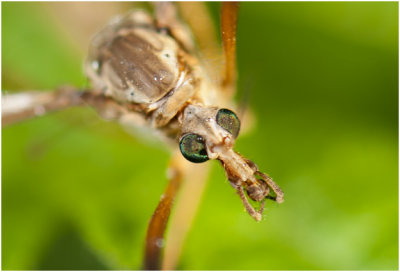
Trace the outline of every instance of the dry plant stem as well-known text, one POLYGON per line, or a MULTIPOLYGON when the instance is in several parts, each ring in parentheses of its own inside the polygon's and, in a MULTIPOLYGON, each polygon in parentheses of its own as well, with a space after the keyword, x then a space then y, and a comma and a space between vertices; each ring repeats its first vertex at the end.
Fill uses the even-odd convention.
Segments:
POLYGON ((164 246, 164 236, 172 206, 182 180, 182 172, 178 163, 179 158, 175 155, 168 170, 169 171, 170 179, 166 189, 151 219, 147 231, 145 245, 144 270, 160 270, 162 262, 162 250, 164 246))
POLYGON ((221 12, 221 26, 223 46, 224 51, 225 63, 224 79, 222 83, 222 87, 230 94, 234 94, 233 93, 235 89, 237 73, 236 75, 236 36, 237 24, 238 2, 223 2, 221 12))
POLYGON ((187 165, 184 176, 184 181, 175 205, 175 207, 171 217, 168 230, 163 262, 162 267, 163 270, 175 270, 180 258, 181 252, 187 235, 190 230, 197 212, 203 193, 207 183, 207 180, 210 164, 194 164, 187 161, 184 161, 187 165))

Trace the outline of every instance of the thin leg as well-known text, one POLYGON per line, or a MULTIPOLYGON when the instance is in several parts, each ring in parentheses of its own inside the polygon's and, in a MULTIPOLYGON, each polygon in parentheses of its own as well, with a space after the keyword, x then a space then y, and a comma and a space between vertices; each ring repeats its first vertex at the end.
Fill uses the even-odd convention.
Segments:
POLYGON ((172 215, 168 233, 168 237, 165 249, 164 258, 162 268, 164 270, 175 270, 180 258, 183 245, 186 237, 191 227, 199 205, 207 182, 208 171, 210 165, 206 163, 202 164, 194 164, 187 161, 188 166, 185 173, 181 191, 172 215))
POLYGON ((220 79, 218 74, 221 70, 222 52, 221 47, 218 42, 218 33, 210 13, 207 8, 207 4, 203 2, 188 2, 177 2, 181 17, 190 28, 196 40, 201 53, 203 57, 204 64, 208 70, 208 74, 212 76, 216 75, 216 79, 220 79), (196 17, 192 15, 196 13, 196 17))
POLYGON ((195 47, 189 30, 184 24, 182 24, 178 18, 177 10, 175 4, 170 2, 154 2, 154 12, 156 20, 156 24, 158 28, 163 29, 167 29, 174 38, 185 48, 192 53, 195 47))
POLYGON ((74 87, 64 86, 52 92, 29 91, 10 94, 3 94, 2 101, 2 126, 8 125, 52 112, 79 105, 82 105, 84 101, 81 99, 82 91, 74 87))
MULTIPOLYGON (((240 185, 237 189, 239 195, 247 211, 256 221, 260 221, 262 218, 262 214, 258 211, 255 210, 248 201, 244 193, 244 191, 242 187, 240 185)), ((261 207, 261 213, 264 207, 264 200, 261 207)))
POLYGON ((275 193, 276 194, 276 198, 275 199, 270 197, 269 198, 276 201, 278 203, 282 203, 284 200, 284 194, 283 192, 277 184, 267 175, 259 171, 257 171, 256 174, 260 176, 275 193))
POLYGON ((168 170, 169 172, 169 182, 165 191, 150 221, 147 232, 146 239, 144 263, 144 270, 160 270, 162 261, 162 250, 164 246, 164 235, 167 225, 172 205, 180 187, 182 179, 182 170, 180 164, 180 158, 176 154, 172 161, 168 170))
POLYGON ((236 34, 237 26, 238 2, 223 2, 221 12, 221 23, 222 39, 224 52, 225 62, 225 66, 222 85, 224 91, 231 95, 235 92, 236 88, 236 76, 237 78, 236 69, 236 34))
POLYGON ((165 101, 154 113, 152 118, 153 118, 152 122, 154 127, 160 127, 166 125, 177 113, 188 100, 194 95, 195 91, 195 85, 194 87, 188 79, 183 84, 176 88, 172 95, 168 97, 165 101))
POLYGON ((260 206, 260 208, 258 212, 258 213, 262 215, 262 214, 264 210, 265 204, 265 200, 263 200, 260 206))

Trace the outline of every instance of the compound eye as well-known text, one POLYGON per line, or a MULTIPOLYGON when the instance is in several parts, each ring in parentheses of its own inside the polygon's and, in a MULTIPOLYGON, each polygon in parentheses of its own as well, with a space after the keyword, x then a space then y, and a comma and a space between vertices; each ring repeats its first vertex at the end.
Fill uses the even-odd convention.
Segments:
POLYGON ((195 163, 199 163, 207 161, 209 159, 207 153, 204 138, 196 134, 190 133, 186 134, 181 138, 180 143, 180 149, 183 156, 188 160, 195 163))
POLYGON ((226 109, 220 109, 217 114, 216 119, 217 124, 230 133, 231 133, 235 139, 238 135, 240 130, 240 121, 236 114, 230 110, 226 109))

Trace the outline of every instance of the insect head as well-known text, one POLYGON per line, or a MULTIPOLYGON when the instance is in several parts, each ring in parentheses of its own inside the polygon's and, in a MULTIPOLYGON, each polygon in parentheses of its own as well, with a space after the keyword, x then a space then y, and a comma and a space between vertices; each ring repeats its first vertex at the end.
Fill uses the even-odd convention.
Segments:
POLYGON ((220 161, 224 168, 231 185, 237 190, 249 214, 258 221, 261 219, 265 199, 272 199, 279 203, 283 201, 283 193, 279 187, 274 183, 270 177, 259 171, 256 165, 233 150, 234 142, 240 131, 240 121, 236 114, 228 109, 221 109, 214 107, 193 104, 187 106, 184 111, 182 118, 182 130, 179 144, 182 155, 188 160, 195 163, 199 163, 204 162, 210 159, 216 159, 220 161), (250 204, 244 193, 244 189, 247 193, 248 197, 254 201, 262 203, 258 211, 250 204))

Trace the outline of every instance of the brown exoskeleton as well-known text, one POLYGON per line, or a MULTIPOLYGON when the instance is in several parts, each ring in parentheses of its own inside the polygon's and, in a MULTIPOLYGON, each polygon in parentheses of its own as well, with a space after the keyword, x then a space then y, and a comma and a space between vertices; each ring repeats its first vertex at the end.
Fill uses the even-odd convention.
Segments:
MULTIPOLYGON (((174 10, 166 3, 161 14, 155 22, 147 13, 140 11, 132 12, 121 18, 115 20, 111 23, 93 39, 85 69, 95 88, 122 104, 128 104, 143 122, 162 132, 168 139, 179 142, 180 151, 187 160, 198 163, 217 158, 222 163, 231 184, 238 192, 247 212, 257 221, 261 220, 265 198, 273 199, 279 203, 283 201, 283 192, 268 176, 260 172, 253 162, 243 157, 232 149, 240 129, 240 121, 236 114, 226 107, 233 107, 226 89, 232 88, 234 84, 234 42, 235 26, 227 29, 229 37, 225 38, 224 48, 227 59, 226 77, 223 83, 212 81, 196 52, 188 29, 174 17, 174 10), (244 190, 252 200, 261 203, 261 207, 257 212, 247 200, 244 190), (270 196, 270 190, 274 192, 274 196, 270 196)), ((225 23, 236 25, 236 5, 231 3, 226 10, 225 23)))

